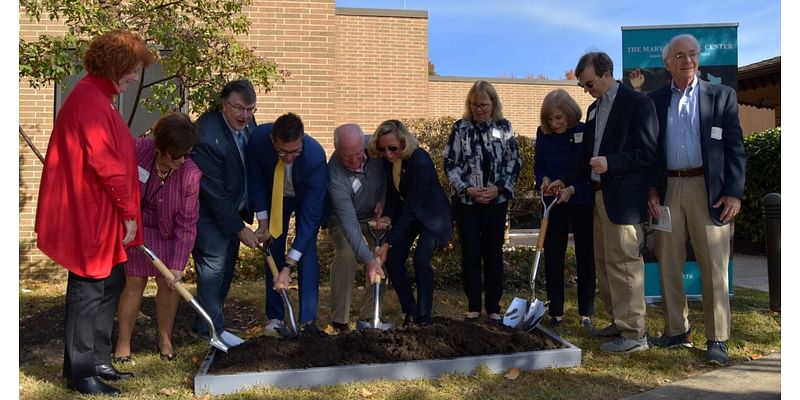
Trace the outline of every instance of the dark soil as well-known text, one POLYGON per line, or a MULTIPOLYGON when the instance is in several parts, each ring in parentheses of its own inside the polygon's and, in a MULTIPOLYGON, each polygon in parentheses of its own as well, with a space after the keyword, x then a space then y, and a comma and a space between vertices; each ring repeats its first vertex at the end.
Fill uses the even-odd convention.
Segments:
MULTIPOLYGON (((63 296, 55 304, 37 313, 29 315, 25 314, 30 307, 20 303, 19 338, 19 347, 20 365, 32 362, 61 358, 63 354, 64 320, 64 311, 63 296)), ((137 352, 157 352, 157 337, 155 303, 154 297, 150 296, 142 298, 141 312, 144 316, 137 319, 131 344, 134 360, 137 352)), ((237 332, 257 324, 263 325, 263 321, 257 320, 263 313, 263 309, 257 310, 253 305, 229 298, 225 306, 225 315, 228 328, 231 332, 237 332)), ((174 347, 179 347, 200 340, 191 330, 195 322, 197 313, 189 304, 181 299, 176 316, 172 339, 174 347)), ((115 320, 112 347, 116 342, 116 332, 117 326, 115 320)))
POLYGON ((554 349, 561 347, 558 343, 538 331, 530 333, 487 322, 476 323, 435 317, 432 325, 422 327, 416 326, 385 331, 369 329, 362 332, 352 331, 333 336, 317 335, 302 335, 296 338, 286 339, 264 336, 248 340, 244 344, 230 349, 228 354, 217 352, 208 373, 221 375, 234 373, 361 364, 392 363, 419 360, 452 359, 460 357, 495 354, 508 354, 520 352, 554 349))

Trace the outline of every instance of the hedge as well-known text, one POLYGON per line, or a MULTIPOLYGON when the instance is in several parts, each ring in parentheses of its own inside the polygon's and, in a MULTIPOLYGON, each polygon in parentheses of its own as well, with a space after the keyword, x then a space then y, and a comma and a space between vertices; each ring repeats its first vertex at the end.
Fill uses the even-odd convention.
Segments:
POLYGON ((763 243, 765 239, 765 228, 761 200, 763 196, 769 193, 780 193, 780 161, 781 151, 780 146, 781 128, 779 127, 752 134, 744 139, 745 147, 748 159, 747 163, 745 189, 742 211, 736 218, 735 229, 736 236, 744 239, 753 243, 763 243))

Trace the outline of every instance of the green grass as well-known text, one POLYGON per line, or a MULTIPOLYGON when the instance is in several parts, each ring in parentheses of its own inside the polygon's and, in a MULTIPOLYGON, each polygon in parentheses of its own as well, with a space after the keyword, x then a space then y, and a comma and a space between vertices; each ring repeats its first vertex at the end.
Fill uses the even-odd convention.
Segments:
MULTIPOLYGON (((689 349, 656 349, 625 355, 612 355, 601 352, 598 347, 605 340, 588 336, 578 323, 575 288, 566 292, 565 321, 556 333, 583 350, 581 367, 522 372, 515 381, 481 368, 470 376, 450 375, 436 379, 421 379, 401 381, 382 380, 308 389, 281 389, 262 387, 215 398, 224 399, 591 399, 612 399, 631 395, 715 369, 704 363, 705 339, 701 304, 690 302, 690 316, 695 343, 701 348, 689 349)), ((154 353, 135 353, 136 366, 124 369, 136 373, 136 378, 114 384, 123 391, 123 399, 180 399, 211 398, 201 394, 196 398, 192 392, 192 379, 198 368, 193 360, 201 359, 209 349, 207 343, 198 341, 176 349, 181 356, 177 362, 166 364, 154 353)), ((737 287, 732 302, 732 336, 728 344, 732 364, 744 362, 750 357, 780 351, 780 314, 770 312, 767 293, 737 287)), ((21 365, 19 372, 20 399, 97 398, 88 396, 78 396, 65 388, 63 380, 58 377, 61 366, 61 348, 55 347, 55 354, 42 363, 21 365)), ((33 314, 36 310, 63 303, 65 285, 61 283, 24 282, 20 283, 20 317, 33 314)), ((438 290, 435 294, 434 314, 460 318, 466 308, 466 297, 458 290, 438 290)), ((257 310, 263 310, 263 281, 235 283, 229 295, 258 305, 257 310)), ((649 334, 660 335, 663 325, 663 316, 660 308, 647 306, 647 322, 649 334)), ((384 299, 383 314, 388 318, 399 316, 399 307, 394 291, 388 291, 384 299)), ((320 290, 320 326, 328 321, 328 288, 323 286, 320 290)), ((602 303, 597 299, 595 323, 599 328, 609 323, 609 316, 602 309, 602 303)), ((504 295, 503 302, 506 306, 515 295, 526 296, 524 291, 511 291, 504 295)), ((146 294, 154 293, 154 284, 149 284, 146 294)), ((353 299, 361 299, 361 288, 353 299)), ((538 293, 538 298, 545 299, 544 293, 538 293)), ((19 335, 36 334, 21 331, 19 335)))

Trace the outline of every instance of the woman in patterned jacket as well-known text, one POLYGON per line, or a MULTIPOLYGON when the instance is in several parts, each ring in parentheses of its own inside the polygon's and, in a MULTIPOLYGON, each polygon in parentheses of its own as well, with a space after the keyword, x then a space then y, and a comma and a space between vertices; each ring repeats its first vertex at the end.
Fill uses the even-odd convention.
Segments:
POLYGON ((444 166, 452 189, 452 207, 461 243, 464 289, 468 299, 468 309, 464 319, 474 321, 480 317, 482 291, 485 292, 484 306, 490 321, 501 321, 500 302, 503 288, 503 259, 502 248, 508 202, 516 196, 514 188, 521 166, 518 143, 509 121, 503 117, 502 105, 494 87, 486 81, 477 81, 471 88, 466 96, 464 116, 453 125, 445 152, 444 166))

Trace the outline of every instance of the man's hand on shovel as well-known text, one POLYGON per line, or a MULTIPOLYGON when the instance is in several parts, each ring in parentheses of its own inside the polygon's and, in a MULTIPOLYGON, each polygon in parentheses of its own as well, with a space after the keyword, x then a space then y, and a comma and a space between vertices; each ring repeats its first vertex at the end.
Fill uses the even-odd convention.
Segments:
POLYGON ((367 265, 367 274, 368 282, 375 282, 375 276, 377 276, 381 279, 385 279, 385 274, 382 267, 384 261, 381 257, 376 255, 367 265))
POLYGON ((289 289, 291 281, 291 270, 296 267, 296 261, 292 260, 293 259, 287 257, 286 264, 281 269, 278 276, 273 276, 274 290, 278 291, 281 289, 289 289))

